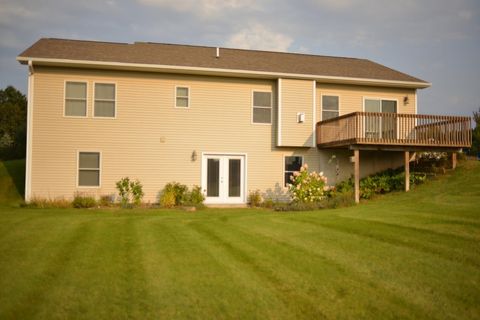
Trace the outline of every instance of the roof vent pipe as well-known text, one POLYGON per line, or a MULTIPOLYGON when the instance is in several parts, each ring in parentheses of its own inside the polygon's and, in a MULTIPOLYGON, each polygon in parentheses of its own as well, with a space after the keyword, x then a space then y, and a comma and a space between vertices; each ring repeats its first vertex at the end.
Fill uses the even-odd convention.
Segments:
POLYGON ((219 58, 220 56, 220 48, 218 47, 216 47, 216 58, 219 58))

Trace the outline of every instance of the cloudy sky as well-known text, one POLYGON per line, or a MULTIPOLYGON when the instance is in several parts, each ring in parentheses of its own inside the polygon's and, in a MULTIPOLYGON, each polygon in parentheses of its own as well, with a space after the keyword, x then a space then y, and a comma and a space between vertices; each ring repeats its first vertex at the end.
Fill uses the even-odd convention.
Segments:
POLYGON ((12 84, 26 94, 26 68, 15 61, 17 55, 41 37, 50 37, 125 42, 143 41, 220 46, 310 53, 315 54, 367 58, 430 82, 433 87, 419 91, 419 113, 470 115, 480 107, 480 0, 291 0, 140 0, 134 1, 104 0, 0 0, 0 88, 12 84))

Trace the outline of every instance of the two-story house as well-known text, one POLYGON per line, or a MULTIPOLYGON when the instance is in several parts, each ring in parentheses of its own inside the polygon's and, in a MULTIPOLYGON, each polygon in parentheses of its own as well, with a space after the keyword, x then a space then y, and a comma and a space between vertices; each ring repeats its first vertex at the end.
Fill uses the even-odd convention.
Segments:
POLYGON ((282 197, 290 175, 304 163, 308 163, 310 170, 323 171, 332 185, 358 171, 363 175, 403 164, 407 153, 425 147, 454 151, 468 143, 467 118, 417 116, 417 90, 431 85, 427 82, 368 60, 348 58, 210 47, 138 42, 133 44, 53 39, 44 38, 38 41, 18 56, 18 62, 28 65, 28 131, 25 199, 71 197, 78 191, 97 196, 115 194, 115 181, 126 176, 139 179, 144 187, 146 201, 157 202, 159 192, 166 183, 175 181, 190 185, 200 185, 205 193, 207 203, 245 203, 249 192, 257 189, 273 197, 282 197), (351 164, 351 154, 355 155, 356 167, 351 164))

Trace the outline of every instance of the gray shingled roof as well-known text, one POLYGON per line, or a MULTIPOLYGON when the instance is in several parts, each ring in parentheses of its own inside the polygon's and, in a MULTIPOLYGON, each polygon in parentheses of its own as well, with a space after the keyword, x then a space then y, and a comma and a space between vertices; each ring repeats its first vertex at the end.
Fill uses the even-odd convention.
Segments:
POLYGON ((365 59, 350 58, 264 51, 223 48, 220 48, 220 57, 216 59, 216 48, 212 47, 138 42, 133 44, 42 38, 18 56, 19 60, 24 63, 26 58, 43 59, 60 59, 102 62, 108 62, 191 67, 216 69, 239 70, 290 74, 315 75, 325 77, 341 77, 392 81, 411 82, 428 85, 425 81, 365 59))

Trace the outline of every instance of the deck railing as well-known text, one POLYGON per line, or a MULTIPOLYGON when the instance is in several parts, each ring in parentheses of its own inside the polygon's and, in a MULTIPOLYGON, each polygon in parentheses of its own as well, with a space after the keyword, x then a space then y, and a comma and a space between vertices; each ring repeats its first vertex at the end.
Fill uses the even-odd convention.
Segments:
POLYGON ((452 116, 387 113, 365 112, 355 112, 317 123, 317 146, 322 147, 340 147, 354 144, 412 146, 445 147, 470 147, 472 138, 471 123, 470 117, 452 116))

